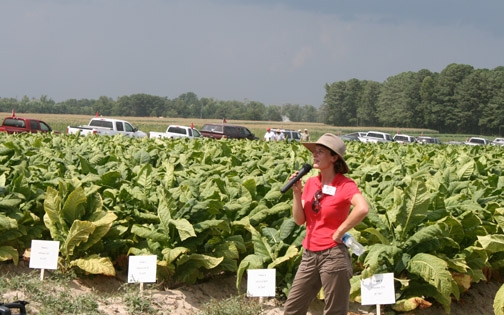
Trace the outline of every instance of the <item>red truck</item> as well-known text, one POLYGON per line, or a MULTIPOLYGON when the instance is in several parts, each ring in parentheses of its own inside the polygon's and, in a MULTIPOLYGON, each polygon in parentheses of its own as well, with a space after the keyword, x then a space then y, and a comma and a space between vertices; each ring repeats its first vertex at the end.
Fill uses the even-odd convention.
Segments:
MULTIPOLYGON (((27 133, 50 132, 54 131, 49 125, 43 121, 36 119, 25 118, 17 117, 13 111, 11 116, 4 119, 2 124, 0 127, 0 132, 6 132, 10 134, 17 133, 27 133)), ((59 133, 58 131, 54 133, 59 133)))

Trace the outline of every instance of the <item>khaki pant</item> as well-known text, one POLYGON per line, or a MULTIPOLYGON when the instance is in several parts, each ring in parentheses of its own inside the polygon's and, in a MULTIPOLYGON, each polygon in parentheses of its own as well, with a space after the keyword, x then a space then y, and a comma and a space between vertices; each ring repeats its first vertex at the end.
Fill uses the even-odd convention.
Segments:
POLYGON ((325 305, 324 310, 324 315, 347 315, 349 306, 350 280, 353 274, 351 258, 348 250, 344 244, 340 244, 337 246, 324 251, 314 252, 304 249, 301 263, 298 269, 286 302, 284 306, 284 315, 299 315, 307 313, 310 304, 322 287, 324 291, 324 301, 325 305))

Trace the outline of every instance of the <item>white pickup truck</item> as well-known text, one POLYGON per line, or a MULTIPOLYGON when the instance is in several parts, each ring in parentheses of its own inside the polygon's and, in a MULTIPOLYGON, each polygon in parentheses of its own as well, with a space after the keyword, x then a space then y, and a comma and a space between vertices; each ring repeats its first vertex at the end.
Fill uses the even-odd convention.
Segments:
POLYGON ((463 143, 467 145, 477 146, 482 145, 486 145, 490 143, 490 141, 484 138, 476 137, 471 137, 471 138, 467 140, 467 141, 463 143))
POLYGON ((381 132, 375 131, 370 131, 365 135, 367 136, 359 137, 358 138, 361 142, 368 143, 377 143, 392 142, 393 140, 392 136, 388 133, 381 132))
POLYGON ((201 133, 196 129, 192 127, 176 125, 169 125, 166 130, 165 132, 149 132, 149 138, 198 138, 202 137, 201 133))
POLYGON ((88 125, 74 126, 69 126, 65 129, 67 134, 94 135, 105 135, 112 136, 121 134, 126 136, 142 138, 148 135, 144 132, 140 131, 128 122, 123 120, 108 118, 96 117, 91 119, 88 125))

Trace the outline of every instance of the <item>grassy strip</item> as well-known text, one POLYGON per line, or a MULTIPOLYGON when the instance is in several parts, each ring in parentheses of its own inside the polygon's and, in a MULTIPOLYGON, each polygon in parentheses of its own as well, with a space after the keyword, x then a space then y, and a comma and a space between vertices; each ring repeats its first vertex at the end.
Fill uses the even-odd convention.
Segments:
POLYGON ((234 315, 238 314, 243 315, 260 315, 265 314, 261 304, 256 300, 248 298, 243 295, 232 297, 221 301, 213 299, 207 303, 203 305, 202 310, 198 315, 234 315))
MULTIPOLYGON (((94 290, 84 292, 72 290, 72 282, 79 278, 74 274, 63 274, 58 271, 48 274, 41 282, 39 272, 34 270, 30 272, 17 274, 12 272, 5 272, 0 275, 0 302, 11 303, 18 300, 27 301, 26 310, 28 314, 52 315, 57 314, 110 314, 102 309, 112 303, 120 305, 122 309, 117 309, 116 313, 139 314, 163 314, 167 315, 171 313, 167 306, 158 304, 152 296, 145 293, 140 296, 137 286, 131 286, 126 283, 120 286, 116 292, 105 292, 94 290)), ((201 307, 196 315, 232 315, 236 314, 251 315, 259 315, 265 312, 261 303, 255 299, 250 299, 243 295, 238 295, 222 300, 212 299, 201 307)))
POLYGON ((41 281, 39 274, 35 271, 22 274, 5 273, 0 276, 0 300, 4 303, 9 303, 18 300, 23 300, 29 303, 26 308, 28 314, 107 314, 100 309, 100 305, 106 305, 113 301, 118 301, 129 314, 159 314, 159 310, 152 304, 154 304, 150 296, 140 296, 137 289, 126 284, 120 287, 116 292, 108 293, 93 291, 86 293, 80 292, 77 294, 73 294, 71 288, 71 284, 73 280, 77 279, 75 275, 65 275, 57 271, 52 273, 41 281), (15 297, 12 296, 11 292, 15 292, 15 297))

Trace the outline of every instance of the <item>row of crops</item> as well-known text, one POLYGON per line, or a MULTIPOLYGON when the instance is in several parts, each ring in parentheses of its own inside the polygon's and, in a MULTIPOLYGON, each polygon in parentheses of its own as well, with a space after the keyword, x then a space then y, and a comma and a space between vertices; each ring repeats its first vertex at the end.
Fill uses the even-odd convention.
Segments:
MULTIPOLYGON (((311 153, 298 143, 226 140, 134 139, 123 137, 83 137, 60 135, 16 135, 0 134, 0 260, 17 262, 34 239, 60 241, 59 268, 64 271, 71 269, 96 274, 112 275, 125 266, 121 263, 126 255, 158 255, 158 279, 169 287, 184 283, 190 284, 216 274, 237 273, 237 288, 247 268, 276 268, 278 295, 287 295, 301 256, 301 242, 305 231, 290 219, 292 193, 281 194, 280 190, 291 173, 312 160, 311 153)), ((355 275, 352 281, 352 299, 360 299, 360 280, 377 273, 394 272, 397 296, 396 310, 411 310, 421 298, 437 300, 449 314, 452 297, 456 299, 475 282, 489 280, 491 273, 504 270, 504 197, 503 150, 499 147, 440 146, 387 144, 379 145, 348 142, 346 159, 351 170, 349 176, 356 181, 371 206, 369 216, 351 232, 366 246, 367 252, 353 260, 355 275)))

